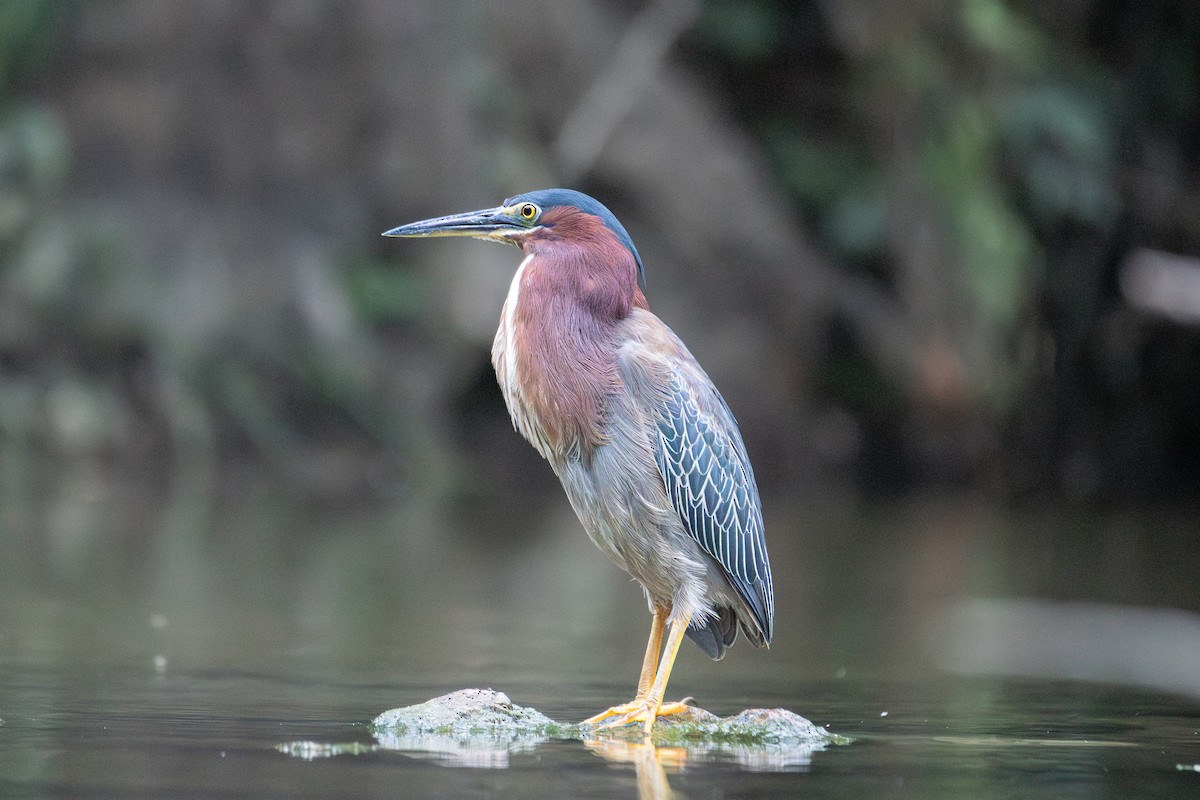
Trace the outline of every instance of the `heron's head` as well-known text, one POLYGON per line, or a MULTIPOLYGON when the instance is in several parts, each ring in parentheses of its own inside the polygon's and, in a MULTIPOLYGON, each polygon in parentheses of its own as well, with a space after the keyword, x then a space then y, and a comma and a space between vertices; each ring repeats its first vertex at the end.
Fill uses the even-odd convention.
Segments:
POLYGON ((645 288, 644 270, 640 257, 628 233, 616 217, 602 204, 588 195, 569 189, 543 189, 511 197, 498 207, 429 219, 404 225, 387 231, 382 235, 394 237, 460 236, 488 239, 525 248, 536 242, 566 241, 583 248, 617 246, 625 248, 636 262, 639 287, 645 288), (607 231, 611 236, 595 236, 597 230, 607 231))

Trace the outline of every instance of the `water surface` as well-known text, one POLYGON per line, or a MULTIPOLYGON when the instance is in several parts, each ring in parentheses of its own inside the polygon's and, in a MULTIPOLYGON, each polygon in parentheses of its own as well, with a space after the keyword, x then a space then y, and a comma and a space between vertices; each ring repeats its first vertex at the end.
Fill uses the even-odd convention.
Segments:
POLYGON ((768 518, 780 609, 777 641, 769 652, 738 645, 718 664, 685 645, 669 690, 723 716, 750 707, 785 707, 855 741, 812 754, 776 749, 655 748, 617 742, 558 740, 474 755, 432 745, 396 751, 379 748, 367 724, 380 711, 468 687, 494 687, 558 720, 575 721, 631 696, 649 619, 638 590, 590 547, 565 506, 518 526, 472 527, 454 510, 405 507, 316 510, 290 500, 248 492, 234 504, 193 497, 153 498, 90 489, 86 480, 7 513, 0 540, 0 795, 7 797, 664 797, 1119 798, 1200 796, 1200 691, 1195 690, 1196 557, 1189 546, 1195 518, 1187 513, 1082 518, 1003 511, 969 499, 910 502, 886 509, 829 508, 768 518))
MULTIPOLYGON (((0 678, 6 718, 0 733, 0 790, 9 797, 211 797, 215 796, 386 797, 661 797, 664 785, 681 796, 828 797, 1192 797, 1200 786, 1200 705, 1176 698, 1077 683, 960 680, 918 685, 841 682, 784 686, 762 696, 764 704, 800 709, 815 721, 855 738, 855 743, 811 754, 741 751, 550 741, 497 756, 481 750, 479 759, 437 752, 379 750, 365 723, 379 709, 423 699, 433 688, 223 671, 156 674, 134 666, 68 670, 57 664, 6 662, 0 678), (305 758, 279 752, 279 746, 301 741, 361 745, 360 754, 305 758)), ((526 686, 525 692, 561 718, 577 718, 622 687, 556 683, 540 692, 526 686), (565 689, 577 698, 566 704, 559 695, 565 689)))

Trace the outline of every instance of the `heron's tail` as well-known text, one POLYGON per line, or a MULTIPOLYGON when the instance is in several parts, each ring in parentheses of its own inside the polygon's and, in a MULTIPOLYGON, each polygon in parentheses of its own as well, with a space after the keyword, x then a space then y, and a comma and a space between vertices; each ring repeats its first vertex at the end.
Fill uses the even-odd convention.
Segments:
POLYGON ((734 642, 737 636, 738 626, 737 614, 733 608, 726 606, 717 610, 717 616, 693 622, 686 631, 687 635, 697 644, 704 653, 714 660, 719 660, 724 656, 725 652, 734 642))

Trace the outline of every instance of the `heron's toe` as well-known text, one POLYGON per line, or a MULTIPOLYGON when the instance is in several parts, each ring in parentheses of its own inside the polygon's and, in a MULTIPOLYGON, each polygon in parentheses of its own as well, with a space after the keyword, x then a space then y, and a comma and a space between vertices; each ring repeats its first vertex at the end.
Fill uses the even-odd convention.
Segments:
POLYGON ((680 701, 674 702, 665 702, 660 705, 657 714, 658 717, 671 715, 686 712, 690 707, 691 696, 680 701))
POLYGON ((582 721, 582 725, 601 725, 604 727, 615 727, 618 723, 606 721, 613 717, 618 717, 622 718, 632 712, 639 707, 639 701, 635 700, 630 702, 617 705, 590 717, 582 721))
POLYGON ((584 724, 594 725, 606 729, 623 727, 640 723, 648 737, 651 732, 657 717, 680 713, 688 709, 687 700, 667 703, 657 702, 650 698, 638 699, 613 707, 584 721, 584 724))

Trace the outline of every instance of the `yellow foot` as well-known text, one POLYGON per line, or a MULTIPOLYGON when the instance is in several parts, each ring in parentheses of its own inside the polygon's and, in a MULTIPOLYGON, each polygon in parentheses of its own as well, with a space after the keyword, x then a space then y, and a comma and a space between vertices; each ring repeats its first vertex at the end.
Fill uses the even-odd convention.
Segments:
POLYGON ((678 702, 660 703, 655 709, 653 702, 648 698, 636 698, 632 701, 612 707, 583 721, 584 725, 597 725, 603 728, 615 728, 639 723, 643 723, 645 734, 649 735, 657 717, 680 713, 688 710, 690 697, 678 702))

